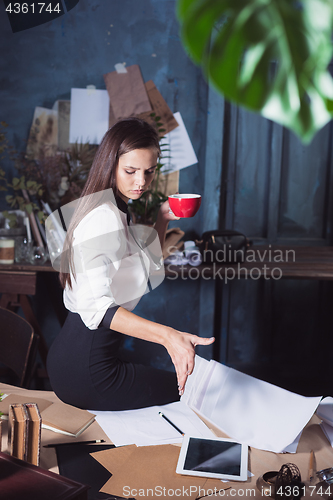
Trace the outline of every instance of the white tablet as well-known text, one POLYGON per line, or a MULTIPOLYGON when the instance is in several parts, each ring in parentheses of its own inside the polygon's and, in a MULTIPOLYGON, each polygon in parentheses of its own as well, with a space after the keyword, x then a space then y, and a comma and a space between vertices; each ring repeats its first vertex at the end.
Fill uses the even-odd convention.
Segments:
POLYGON ((183 441, 176 470, 178 474, 207 477, 228 480, 243 481, 247 481, 248 457, 248 446, 225 438, 215 438, 209 439, 192 437, 185 435, 183 441))

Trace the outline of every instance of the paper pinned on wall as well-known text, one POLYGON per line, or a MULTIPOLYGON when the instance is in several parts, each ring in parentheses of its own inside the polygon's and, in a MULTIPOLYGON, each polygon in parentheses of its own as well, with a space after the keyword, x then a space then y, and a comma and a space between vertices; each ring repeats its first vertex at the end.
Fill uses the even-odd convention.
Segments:
POLYGON ((118 74, 119 73, 127 73, 127 70, 125 66, 125 63, 116 63, 118 64, 114 64, 116 65, 114 66, 118 74))
POLYGON ((56 101, 57 105, 58 115, 58 147, 60 151, 64 151, 70 148, 69 138, 70 118, 70 110, 71 102, 68 100, 60 100, 56 101))
POLYGON ((92 92, 90 89, 83 89, 71 88, 71 95, 70 120, 70 127, 69 142, 72 143, 78 142, 94 144, 99 144, 109 127, 109 97, 107 91, 97 89, 92 92))
POLYGON ((126 73, 119 73, 116 71, 111 72, 104 75, 104 80, 110 99, 110 101, 115 119, 119 119, 128 117, 152 110, 144 83, 142 77, 139 65, 133 65, 128 67, 126 73))
POLYGON ((166 137, 162 140, 163 145, 165 159, 162 158, 163 168, 160 170, 164 173, 168 173, 185 168, 198 163, 197 158, 190 139, 180 113, 176 112, 174 116, 179 126, 164 136, 166 137))
MULTIPOLYGON (((152 80, 145 83, 145 86, 153 112, 160 117, 159 121, 163 124, 162 128, 166 129, 164 133, 168 133, 175 129, 175 128, 179 126, 171 110, 164 99, 152 80)), ((138 116, 143 119, 154 125, 155 125, 155 120, 150 116, 151 112, 142 113, 138 116)))
POLYGON ((57 110, 53 110, 41 107, 35 107, 33 120, 28 139, 26 152, 29 159, 41 160, 45 157, 49 156, 53 156, 56 152, 58 145, 58 114, 57 110))

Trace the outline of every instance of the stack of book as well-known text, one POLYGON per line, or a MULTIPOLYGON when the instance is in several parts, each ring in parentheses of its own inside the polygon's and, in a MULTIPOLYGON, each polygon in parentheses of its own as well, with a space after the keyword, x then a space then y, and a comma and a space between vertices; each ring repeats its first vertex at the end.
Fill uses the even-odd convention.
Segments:
MULTIPOLYGON (((34 398, 33 401, 38 407, 42 420, 41 425, 43 429, 47 429, 55 432, 74 437, 79 436, 86 428, 90 426, 95 419, 95 415, 89 412, 64 403, 60 401, 53 403, 50 401, 39 398, 34 398)), ((2 400, 0 403, 0 410, 3 414, 4 420, 8 414, 10 406, 25 405, 31 401, 31 397, 13 394, 12 394, 2 396, 2 400)))
POLYGON ((28 403, 24 404, 13 404, 9 406, 9 433, 8 437, 11 455, 34 465, 39 465, 40 455, 41 431, 41 422, 42 424, 40 413, 36 403, 28 403))

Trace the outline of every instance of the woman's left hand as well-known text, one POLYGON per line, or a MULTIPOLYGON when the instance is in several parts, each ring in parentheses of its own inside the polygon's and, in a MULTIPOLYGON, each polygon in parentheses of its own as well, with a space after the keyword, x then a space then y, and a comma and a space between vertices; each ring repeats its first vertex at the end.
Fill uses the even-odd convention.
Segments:
POLYGON ((165 221, 170 222, 168 221, 178 220, 181 218, 176 216, 175 216, 170 207, 169 202, 167 199, 161 206, 159 210, 158 217, 160 217, 165 221))

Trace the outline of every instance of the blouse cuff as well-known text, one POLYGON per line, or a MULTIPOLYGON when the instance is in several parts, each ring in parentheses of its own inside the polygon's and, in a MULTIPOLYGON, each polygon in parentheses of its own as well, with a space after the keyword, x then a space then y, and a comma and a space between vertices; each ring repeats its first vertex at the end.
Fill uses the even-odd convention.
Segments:
POLYGON ((104 326, 102 327, 110 328, 110 325, 113 318, 116 312, 120 306, 118 305, 114 305, 107 309, 107 310, 99 325, 99 327, 104 326))

